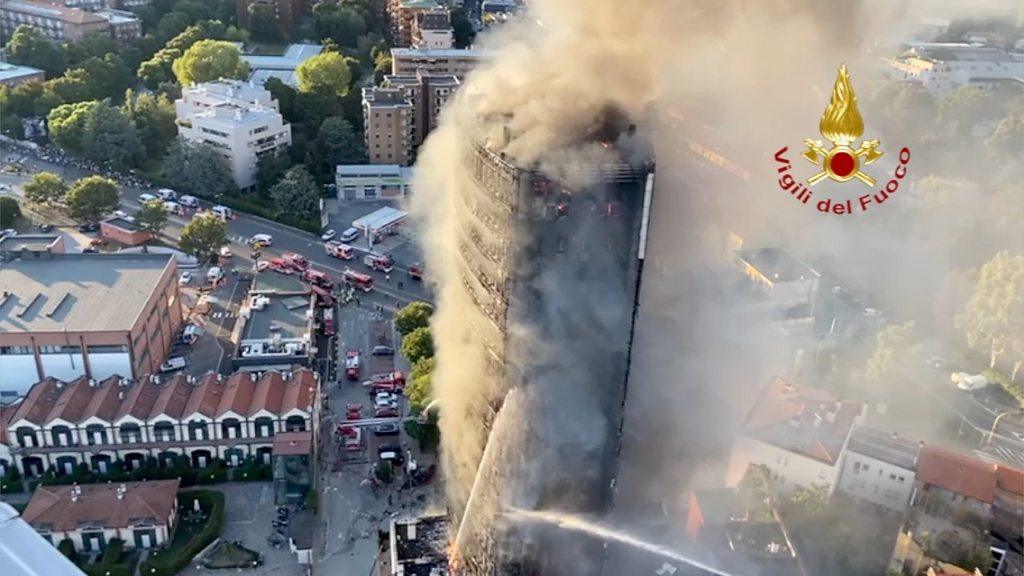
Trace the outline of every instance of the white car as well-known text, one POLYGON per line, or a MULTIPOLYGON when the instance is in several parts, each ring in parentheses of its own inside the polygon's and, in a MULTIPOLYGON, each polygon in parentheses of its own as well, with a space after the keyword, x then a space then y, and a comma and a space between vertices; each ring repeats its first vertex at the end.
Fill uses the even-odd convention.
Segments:
POLYGON ((160 373, 166 373, 181 370, 187 366, 187 360, 183 357, 177 356, 166 359, 168 360, 160 365, 160 373))
POLYGON ((158 198, 154 195, 146 193, 142 193, 144 194, 140 194, 138 198, 140 203, 147 203, 158 198))
POLYGON ((183 286, 187 285, 191 283, 193 278, 193 274, 192 271, 184 271, 179 278, 179 285, 183 286))
POLYGON ((273 245, 273 239, 271 235, 267 234, 254 234, 249 240, 249 244, 252 245, 269 246, 273 245))
POLYGON ((157 189, 156 196, 163 200, 168 201, 173 201, 177 200, 177 193, 173 190, 165 188, 157 189))
POLYGON ((353 241, 358 238, 359 234, 359 230, 353 227, 350 227, 341 233, 340 240, 347 243, 353 241))
POLYGON ((332 240, 337 234, 336 230, 330 229, 324 232, 321 236, 322 241, 326 242, 332 240))
POLYGON ((196 197, 189 195, 183 195, 178 199, 178 203, 184 206, 191 208, 195 208, 199 206, 199 201, 196 197))
POLYGON ((130 221, 134 220, 129 214, 121 210, 115 210, 112 214, 112 216, 118 218, 130 221))
POLYGON ((0 231, 0 238, 12 237, 18 235, 18 231, 13 229, 5 229, 0 231))
POLYGON ((956 372, 951 374, 951 381, 956 384, 958 389, 966 391, 973 391, 982 389, 988 386, 988 382, 986 377, 982 375, 973 375, 963 372, 956 372))
POLYGON ((397 407, 398 401, 397 395, 387 392, 380 392, 375 395, 375 405, 378 407, 397 407))
POLYGON ((234 255, 228 246, 223 246, 219 251, 219 253, 220 257, 225 258, 230 258, 234 255))

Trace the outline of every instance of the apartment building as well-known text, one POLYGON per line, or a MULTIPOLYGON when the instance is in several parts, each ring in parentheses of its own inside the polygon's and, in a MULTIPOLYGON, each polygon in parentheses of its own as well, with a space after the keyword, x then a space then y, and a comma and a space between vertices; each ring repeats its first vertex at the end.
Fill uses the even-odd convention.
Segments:
POLYGON ((104 379, 116 374, 137 378, 156 372, 169 353, 174 335, 182 323, 175 259, 172 254, 104 254, 58 253, 25 249, 8 258, 0 268, 0 345, 0 390, 22 396, 33 383, 50 378, 68 381, 81 377, 104 379))
POLYGON ((41 82, 46 78, 42 70, 30 67, 11 64, 4 62, 0 62, 0 86, 7 86, 11 88, 23 83, 34 82, 41 82))
POLYGON ((180 135, 188 140, 207 144, 218 150, 229 166, 238 188, 249 189, 255 185, 258 159, 266 155, 275 155, 285 152, 291 143, 291 129, 278 111, 278 105, 269 92, 261 87, 235 80, 219 80, 194 86, 183 88, 182 97, 175 102, 178 129, 180 135))
POLYGON ((411 46, 414 24, 418 15, 431 11, 444 10, 436 0, 388 0, 387 10, 388 14, 389 28, 394 46, 411 46))
POLYGON ((798 488, 825 487, 830 495, 835 490, 849 439, 854 426, 863 420, 864 404, 856 402, 843 401, 830 392, 812 387, 796 385, 776 377, 766 388, 748 413, 742 433, 735 441, 729 471, 735 481, 751 464, 764 466, 770 471, 773 483, 782 492, 790 492, 798 488))
POLYGON ((385 77, 384 86, 388 88, 403 88, 414 106, 413 114, 412 146, 417 149, 423 142, 430 131, 437 127, 441 110, 446 103, 453 97, 460 84, 459 79, 452 75, 442 75, 420 69, 413 75, 389 75, 385 77))
POLYGON ((35 384, 10 417, 7 430, 13 464, 26 476, 38 476, 51 468, 58 474, 70 474, 81 463, 98 473, 106 473, 114 462, 121 461, 131 471, 153 457, 162 465, 179 455, 187 456, 195 468, 205 468, 216 457, 235 467, 250 455, 269 465, 276 433, 311 430, 315 438, 320 398, 318 374, 304 368, 293 372, 238 372, 228 377, 213 373, 197 378, 178 374, 163 382, 157 377, 134 380, 113 376, 101 381, 83 377, 69 382, 50 378, 35 384))
POLYGON ((177 495, 181 479, 113 484, 94 484, 63 486, 40 486, 36 488, 22 517, 30 525, 45 539, 56 546, 65 539, 70 540, 76 551, 85 554, 102 552, 112 539, 121 539, 125 548, 149 549, 164 545, 170 540, 177 520, 177 495))
POLYGON ((455 76, 461 80, 475 67, 490 60, 494 56, 490 51, 481 49, 430 49, 408 48, 391 48, 392 62, 392 75, 414 75, 416 71, 422 69, 435 74, 455 76))
POLYGON ((908 507, 915 483, 918 454, 921 448, 921 444, 873 428, 859 427, 851 434, 839 480, 838 490, 861 500, 870 502, 901 513, 908 507))
POLYGON ((409 194, 412 175, 412 168, 395 165, 378 164, 376 165, 340 165, 336 167, 335 183, 339 200, 372 200, 401 198, 409 194))
POLYGON ((0 30, 8 38, 20 25, 27 25, 38 29, 54 41, 75 43, 80 40, 87 34, 95 32, 109 32, 111 24, 107 18, 78 8, 73 8, 54 3, 39 2, 28 0, 6 0, 0 4, 0 30))
POLYGON ((407 167, 412 162, 415 125, 415 106, 409 93, 403 88, 367 87, 362 89, 362 102, 365 132, 364 139, 370 164, 395 164, 407 167))
POLYGON ((125 44, 135 40, 142 36, 142 23, 141 18, 129 11, 110 9, 102 9, 94 12, 96 15, 107 19, 109 23, 111 36, 120 43, 125 44))
POLYGON ((423 12, 417 13, 413 19, 411 37, 411 47, 419 49, 454 49, 454 34, 451 24, 449 11, 445 8, 436 8, 423 12))

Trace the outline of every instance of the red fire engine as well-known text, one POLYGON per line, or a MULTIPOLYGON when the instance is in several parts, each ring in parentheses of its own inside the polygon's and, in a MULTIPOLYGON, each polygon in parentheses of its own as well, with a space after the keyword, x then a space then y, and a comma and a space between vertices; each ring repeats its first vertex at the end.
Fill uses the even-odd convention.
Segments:
POLYGON ((332 241, 325 243, 325 251, 327 255, 344 260, 351 260, 354 256, 354 251, 352 247, 348 245, 332 241))
POLYGON ((316 286, 329 290, 333 288, 334 284, 330 276, 323 272, 311 269, 307 269, 302 274, 302 280, 310 283, 316 286))
POLYGON ((291 252, 283 255, 281 260, 288 262, 291 268, 297 271, 306 271, 309 267, 309 261, 304 256, 291 252))
POLYGON ((283 274, 290 275, 294 273, 294 270, 291 266, 290 262, 282 258, 276 258, 269 261, 269 268, 274 271, 283 274))
POLYGON ((390 273, 393 269, 394 263, 390 256, 377 254, 368 254, 364 256, 363 261, 366 266, 374 270, 384 273, 390 273))
POLYGON ((370 292, 373 288, 373 278, 368 275, 355 272, 347 268, 343 273, 343 281, 347 284, 355 287, 366 292, 370 292))
POLYGON ((354 381, 359 379, 361 371, 360 355, 358 350, 349 350, 346 355, 345 370, 346 378, 354 381))

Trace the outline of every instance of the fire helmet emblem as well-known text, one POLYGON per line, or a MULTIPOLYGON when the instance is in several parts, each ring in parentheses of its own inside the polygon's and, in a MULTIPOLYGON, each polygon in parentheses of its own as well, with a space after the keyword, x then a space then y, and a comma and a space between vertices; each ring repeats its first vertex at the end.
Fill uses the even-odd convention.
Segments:
POLYGON ((832 149, 825 149, 821 140, 805 139, 807 149, 802 155, 809 161, 823 169, 808 179, 808 184, 812 186, 827 177, 836 182, 845 182, 855 178, 869 186, 875 185, 875 180, 860 170, 861 166, 871 164, 884 154, 878 150, 879 140, 862 141, 858 148, 852 148, 852 143, 861 136, 864 130, 864 123, 857 107, 857 99, 854 93, 850 77, 845 65, 840 65, 829 104, 819 121, 819 130, 822 136, 833 144, 832 149))

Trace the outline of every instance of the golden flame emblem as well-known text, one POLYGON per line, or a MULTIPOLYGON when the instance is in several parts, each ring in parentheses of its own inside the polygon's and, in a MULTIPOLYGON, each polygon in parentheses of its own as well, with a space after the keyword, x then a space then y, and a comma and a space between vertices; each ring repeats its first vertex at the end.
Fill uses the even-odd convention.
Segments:
POLYGON ((860 170, 861 163, 868 166, 884 154, 876 148, 880 145, 878 140, 863 141, 857 150, 850 145, 864 133, 864 123, 857 107, 857 100, 847 68, 842 64, 839 69, 829 104, 819 121, 819 130, 822 136, 834 144, 830 150, 826 150, 820 140, 805 140, 805 144, 809 149, 802 154, 806 159, 818 166, 822 167, 822 171, 808 179, 808 183, 812 186, 827 177, 838 182, 844 182, 856 178, 870 186, 875 185, 875 180, 860 170))

